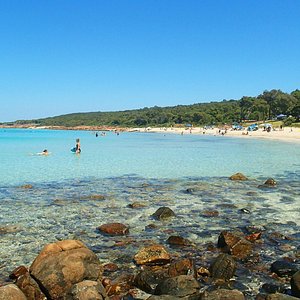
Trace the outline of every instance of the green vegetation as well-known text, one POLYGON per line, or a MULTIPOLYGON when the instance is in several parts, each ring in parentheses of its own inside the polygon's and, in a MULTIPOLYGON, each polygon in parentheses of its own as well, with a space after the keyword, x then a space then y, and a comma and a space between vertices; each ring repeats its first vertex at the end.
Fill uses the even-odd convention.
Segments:
POLYGON ((195 126, 213 124, 222 124, 252 120, 259 121, 274 120, 276 116, 281 114, 289 116, 285 121, 285 125, 299 122, 300 112, 300 90, 297 89, 290 94, 277 90, 265 91, 256 97, 243 97, 239 100, 224 100, 220 102, 201 103, 189 105, 180 105, 172 107, 156 107, 113 112, 102 112, 76 113, 41 119, 23 121, 16 121, 15 124, 37 124, 43 126, 103 126, 136 127, 144 127, 153 126, 157 127, 166 126, 176 126, 176 124, 192 124, 195 126))

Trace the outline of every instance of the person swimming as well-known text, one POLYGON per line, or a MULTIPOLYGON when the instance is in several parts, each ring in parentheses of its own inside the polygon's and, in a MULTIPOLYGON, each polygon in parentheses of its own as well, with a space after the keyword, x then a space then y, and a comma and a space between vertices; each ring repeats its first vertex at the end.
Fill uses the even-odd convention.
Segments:
POLYGON ((75 150, 76 154, 80 154, 81 152, 80 139, 78 138, 76 139, 76 143, 75 150))
POLYGON ((37 155, 41 155, 46 156, 50 154, 50 152, 46 149, 45 148, 42 152, 38 153, 37 154, 37 155))

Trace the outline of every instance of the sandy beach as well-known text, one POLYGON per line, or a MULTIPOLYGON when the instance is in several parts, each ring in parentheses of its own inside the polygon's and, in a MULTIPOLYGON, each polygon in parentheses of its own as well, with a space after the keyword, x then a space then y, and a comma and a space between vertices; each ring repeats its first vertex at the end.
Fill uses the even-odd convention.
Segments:
POLYGON ((31 124, 25 124, 27 125, 10 126, 0 125, 0 128, 12 128, 35 129, 65 130, 75 130, 98 131, 108 131, 131 132, 145 132, 152 133, 175 134, 183 135, 192 134, 202 135, 223 136, 235 137, 250 138, 258 138, 278 140, 282 141, 291 142, 300 142, 300 128, 295 127, 273 128, 269 133, 261 128, 256 131, 247 131, 247 129, 239 130, 234 130, 230 127, 226 129, 227 128, 217 127, 213 128, 197 127, 188 128, 184 127, 162 127, 132 128, 125 128, 105 126, 77 126, 73 127, 59 126, 38 126, 31 124))
POLYGON ((252 138, 250 137, 258 138, 271 139, 283 141, 296 142, 300 142, 300 128, 292 127, 286 127, 280 130, 276 128, 271 130, 270 132, 264 131, 261 127, 257 131, 237 130, 228 129, 212 128, 206 129, 202 127, 184 128, 185 127, 179 128, 180 127, 172 128, 155 128, 149 127, 144 129, 138 128, 134 128, 128 131, 149 132, 162 133, 167 134, 167 133, 187 135, 187 134, 191 134, 221 136, 239 137, 246 138, 252 138))

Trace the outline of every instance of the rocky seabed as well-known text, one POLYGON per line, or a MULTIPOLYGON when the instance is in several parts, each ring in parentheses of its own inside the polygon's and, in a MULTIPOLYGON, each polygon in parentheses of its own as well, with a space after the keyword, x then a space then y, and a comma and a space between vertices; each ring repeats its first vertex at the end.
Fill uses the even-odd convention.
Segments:
MULTIPOLYGON (((86 194, 77 197, 76 207, 78 216, 68 225, 60 219, 67 229, 54 238, 52 243, 45 243, 35 255, 30 263, 13 267, 3 260, 9 256, 18 256, 18 246, 24 254, 24 244, 11 240, 15 245, 10 248, 10 253, 2 254, 0 270, 4 270, 0 282, 0 300, 36 300, 49 299, 53 300, 144 299, 195 299, 206 300, 221 299, 291 300, 300 298, 299 237, 299 223, 284 219, 291 206, 297 216, 297 198, 295 203, 290 199, 300 191, 296 181, 290 180, 289 184, 270 178, 260 183, 238 173, 226 179, 212 183, 190 179, 184 182, 176 181, 155 182, 142 179, 126 181, 120 178, 116 189, 111 185, 111 194, 91 193, 102 191, 87 183, 80 182, 73 191, 88 190, 86 194), (123 193, 123 200, 121 209, 116 203, 111 203, 117 189, 119 198, 123 193), (248 199, 246 201, 225 201, 232 193, 248 199), (280 203, 272 207, 269 202, 264 203, 265 197, 277 199, 280 203), (74 222, 81 222, 81 232, 75 227, 74 222), (70 233, 73 225, 76 236, 70 233), (180 195, 172 200, 170 195, 180 195)), ((58 192, 47 188, 51 195, 40 210, 56 209, 52 216, 60 213, 62 218, 68 219, 70 199, 57 199, 58 192)), ((26 222, 34 222, 27 215, 19 224, 13 223, 0 227, 0 239, 7 248, 9 238, 21 233, 20 225, 26 222)), ((33 185, 28 184, 18 188, 15 199, 21 195, 45 195, 33 185)), ((7 204, 11 196, 9 188, 2 189, 2 201, 7 204)), ((37 223, 47 231, 55 222, 46 221, 37 223)), ((34 244, 27 242, 32 258, 34 244)), ((27 206, 32 209, 37 203, 28 201, 27 206)), ((15 260, 10 260, 15 264, 23 261, 21 256, 15 260)), ((102 182, 102 189, 107 192, 107 186, 102 182)), ((74 193, 69 197, 74 199, 74 193)))

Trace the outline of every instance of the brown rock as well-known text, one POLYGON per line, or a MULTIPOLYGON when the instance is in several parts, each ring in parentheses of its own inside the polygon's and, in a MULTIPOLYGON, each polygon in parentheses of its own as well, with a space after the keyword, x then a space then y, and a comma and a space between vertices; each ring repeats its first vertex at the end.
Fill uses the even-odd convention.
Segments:
POLYGON ((0 300, 27 300, 25 295, 23 293, 16 285, 12 284, 10 284, 0 287, 0 300))
POLYGON ((165 279, 160 283, 157 286, 155 290, 155 295, 166 295, 164 294, 171 295, 177 297, 196 296, 196 295, 200 297, 199 291, 200 289, 200 285, 199 283, 194 277, 185 275, 181 275, 179 276, 165 279))
POLYGON ((113 263, 108 263, 103 266, 104 270, 105 271, 110 272, 114 272, 118 270, 118 265, 117 265, 113 263))
POLYGON ((0 234, 3 234, 14 233, 22 230, 17 226, 13 225, 7 225, 9 226, 0 227, 0 234))
POLYGON ((113 235, 125 235, 129 233, 129 228, 125 225, 121 223, 106 223, 108 224, 104 224, 97 228, 100 230, 100 231, 106 234, 113 235))
POLYGON ((28 269, 24 266, 18 266, 20 267, 15 268, 9 276, 9 278, 13 279, 17 279, 18 277, 27 273, 28 273, 28 269))
POLYGON ((207 292, 202 296, 201 300, 245 300, 245 297, 241 291, 235 290, 219 289, 211 292, 207 292))
POLYGON ((27 300, 47 300, 46 296, 45 295, 41 290, 39 286, 35 280, 30 276, 29 272, 26 273, 18 277, 16 284, 24 294, 27 298, 27 300))
POLYGON ((209 270, 208 269, 204 267, 200 267, 199 269, 198 267, 197 274, 200 276, 207 277, 211 275, 209 270))
POLYGON ((230 180, 240 181, 244 181, 249 179, 244 175, 241 173, 236 173, 229 177, 230 180))
POLYGON ((236 263, 232 256, 231 256, 227 254, 220 254, 216 259, 211 265, 209 269, 211 276, 215 279, 221 279, 225 281, 227 281, 233 277, 235 273, 236 269, 236 263))
POLYGON ((105 286, 105 290, 106 290, 108 296, 123 294, 126 294, 130 289, 132 287, 133 277, 132 275, 124 274, 122 275, 110 282, 105 286))
POLYGON ((164 247, 160 245, 153 245, 142 248, 139 251, 134 257, 135 262, 140 265, 142 265, 146 264, 153 265, 165 264, 170 262, 170 255, 164 247))
POLYGON ((218 239, 218 247, 228 249, 229 253, 238 258, 243 259, 245 258, 251 253, 253 245, 252 243, 248 241, 244 238, 242 233, 238 232, 234 232, 222 231, 218 239))
POLYGON ((185 258, 187 259, 183 259, 173 262, 169 267, 168 272, 169 276, 174 277, 181 275, 190 275, 196 278, 197 276, 195 265, 193 260, 191 259, 189 259, 185 258))
POLYGON ((257 240, 261 238, 262 232, 257 232, 259 233, 255 233, 245 236, 245 239, 251 242, 255 242, 257 240))
POLYGON ((39 283, 48 298, 55 300, 59 300, 66 299, 66 296, 70 291, 73 285, 84 280, 88 280, 97 281, 101 277, 103 270, 100 264, 98 257, 81 242, 77 240, 66 240, 46 245, 35 259, 30 268, 30 273, 39 283))
POLYGON ((167 243, 171 245, 180 246, 186 246, 191 244, 189 240, 182 238, 184 237, 178 236, 171 236, 167 239, 167 243))
POLYGON ((20 188, 25 189, 31 189, 34 187, 30 184, 28 184, 20 186, 20 188))
POLYGON ((207 210, 202 212, 202 216, 207 217, 217 217, 219 216, 219 212, 217 210, 213 210, 209 211, 211 210, 207 210))
POLYGON ((105 289, 101 283, 96 281, 85 280, 81 282, 74 285, 71 291, 72 300, 108 300, 109 298, 107 294, 105 289))
POLYGON ((277 184, 277 182, 272 178, 270 178, 266 180, 264 184, 265 185, 272 186, 276 186, 277 184))
POLYGON ((146 205, 142 203, 138 202, 134 202, 128 205, 129 209, 130 208, 136 209, 145 207, 146 205))
POLYGON ((272 178, 270 178, 266 180, 264 184, 258 186, 258 188, 273 188, 277 186, 277 182, 272 178))
POLYGON ((89 196, 90 199, 97 200, 105 200, 105 196, 104 195, 96 194, 94 195, 89 196))

